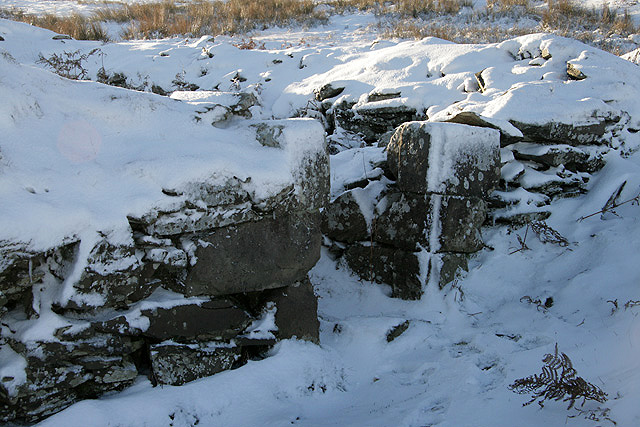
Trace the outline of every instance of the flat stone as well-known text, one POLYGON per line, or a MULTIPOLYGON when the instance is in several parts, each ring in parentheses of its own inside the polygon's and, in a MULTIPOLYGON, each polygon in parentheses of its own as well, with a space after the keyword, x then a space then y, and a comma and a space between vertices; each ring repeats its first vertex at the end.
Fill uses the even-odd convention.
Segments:
POLYGON ((150 345, 150 356, 153 374, 153 378, 160 384, 171 385, 179 385, 223 371, 231 368, 240 356, 240 349, 236 347, 228 347, 215 342, 208 343, 186 344, 163 343, 150 345))
POLYGON ((403 123, 417 119, 417 112, 415 108, 403 105, 393 106, 389 106, 384 104, 377 106, 373 102, 357 109, 355 109, 347 105, 341 106, 334 106, 334 118, 336 123, 336 127, 340 127, 345 130, 360 134, 367 143, 375 143, 381 135, 395 128, 403 123))
POLYGON ((213 340, 228 340, 237 335, 251 323, 251 318, 244 310, 234 307, 229 301, 211 301, 200 305, 192 304, 178 306, 166 309, 162 308, 142 311, 142 315, 148 317, 150 322, 148 329, 143 332, 143 336, 162 341, 170 339, 179 341, 196 339, 208 341, 213 340))
POLYGON ((585 147, 585 149, 568 145, 542 145, 530 143, 518 143, 510 147, 516 159, 533 161, 551 167, 556 167, 562 165, 569 170, 574 171, 587 172, 591 173, 600 170, 605 164, 604 155, 607 150, 599 149, 594 149, 594 147, 585 147))
POLYGON ((451 123, 411 122, 401 125, 395 132, 387 148, 387 159, 390 170, 397 179, 397 186, 402 191, 422 194, 435 193, 470 196, 482 198, 498 186, 500 175, 500 134, 498 130, 451 123))
POLYGON ((523 137, 520 132, 507 122, 506 124, 500 124, 496 121, 490 118, 484 117, 473 112, 463 111, 444 121, 446 122, 462 124, 479 127, 491 128, 500 131, 500 146, 503 147, 521 141, 523 137))
POLYGON ((604 145, 608 143, 610 139, 609 133, 620 122, 621 117, 613 115, 609 113, 602 113, 594 112, 593 117, 582 122, 568 123, 555 122, 539 123, 526 123, 513 120, 510 122, 524 134, 524 141, 546 144, 567 144, 572 146, 587 145, 604 145))
POLYGON ((184 283, 184 293, 188 296, 197 296, 201 295, 214 296, 257 291, 282 287, 304 279, 308 271, 315 265, 320 255, 321 238, 319 213, 299 213, 294 212, 276 214, 258 221, 222 228, 200 236, 195 254, 196 263, 190 268, 184 283))

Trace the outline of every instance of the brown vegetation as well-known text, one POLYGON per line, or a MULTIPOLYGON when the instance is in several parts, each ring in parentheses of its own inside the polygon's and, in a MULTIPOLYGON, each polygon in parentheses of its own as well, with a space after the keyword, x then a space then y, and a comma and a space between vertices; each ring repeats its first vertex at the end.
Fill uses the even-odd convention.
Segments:
POLYGON ((546 4, 533 0, 488 0, 486 9, 471 12, 471 0, 336 0, 324 3, 329 6, 323 13, 316 6, 323 3, 312 0, 266 0, 256 1, 234 0, 199 0, 185 3, 172 0, 164 0, 153 3, 115 4, 105 2, 103 7, 87 17, 77 15, 58 17, 53 15, 35 16, 13 11, 0 12, 1 16, 42 27, 80 39, 107 40, 108 36, 103 26, 104 22, 118 22, 124 27, 121 36, 126 39, 166 37, 177 35, 195 36, 225 34, 245 34, 253 30, 276 26, 311 25, 327 21, 328 15, 359 11, 373 12, 379 19, 378 29, 384 37, 420 38, 433 36, 457 42, 494 42, 532 32, 545 31, 578 39, 615 52, 616 46, 608 46, 607 36, 617 34, 623 37, 639 31, 627 12, 617 14, 606 5, 599 9, 586 8, 571 0, 547 0, 546 4), (499 21, 506 16, 517 22, 511 29, 499 25, 499 21), (519 19, 525 19, 529 24, 518 26, 519 19), (538 26, 532 27, 530 22, 539 22, 538 26))

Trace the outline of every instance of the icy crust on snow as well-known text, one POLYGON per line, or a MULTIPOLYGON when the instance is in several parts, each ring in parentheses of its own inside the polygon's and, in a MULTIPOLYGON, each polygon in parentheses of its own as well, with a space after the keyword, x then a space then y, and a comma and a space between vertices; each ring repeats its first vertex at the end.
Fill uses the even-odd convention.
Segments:
POLYGON ((5 51, 0 57, 2 73, 0 116, 2 166, 0 170, 0 196, 4 202, 0 205, 0 240, 26 242, 31 250, 40 251, 55 247, 72 236, 80 238, 100 232, 108 235, 111 244, 129 244, 131 240, 127 216, 140 217, 159 211, 176 211, 186 199, 164 195, 162 190, 182 191, 196 183, 213 188, 224 188, 230 179, 236 180, 253 203, 261 203, 294 184, 301 196, 300 170, 316 155, 324 155, 324 133, 321 126, 312 120, 302 119, 278 122, 283 129, 279 147, 264 147, 257 141, 254 133, 246 127, 232 126, 226 129, 217 129, 208 124, 194 122, 190 105, 151 94, 139 93, 89 82, 70 81, 30 65, 18 64, 5 51))

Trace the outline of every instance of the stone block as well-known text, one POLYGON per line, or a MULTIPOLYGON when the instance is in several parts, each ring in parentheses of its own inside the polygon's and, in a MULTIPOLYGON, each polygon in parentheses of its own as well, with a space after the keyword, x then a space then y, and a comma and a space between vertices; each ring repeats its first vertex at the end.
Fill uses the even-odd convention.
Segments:
POLYGON ((487 195, 498 186, 500 175, 500 132, 494 129, 476 127, 453 123, 409 122, 402 125, 396 130, 387 147, 387 158, 390 169, 397 179, 397 186, 402 191, 422 194, 435 193, 469 196, 481 198, 487 195))
POLYGON ((364 280, 387 284, 392 287, 392 296, 408 300, 419 300, 423 292, 423 286, 420 253, 410 252, 395 248, 375 244, 370 246, 355 244, 346 249, 344 259, 351 270, 364 280))
POLYGON ((153 374, 154 379, 160 384, 171 385, 179 385, 223 371, 231 368, 240 357, 240 347, 228 346, 217 342, 186 344, 177 344, 168 342, 150 345, 150 355, 153 374))
POLYGON ((308 278, 285 288, 277 289, 270 292, 267 299, 274 302, 276 306, 275 322, 278 329, 277 335, 279 339, 287 339, 295 337, 319 344, 319 323, 317 315, 317 298, 314 292, 313 287, 308 278))
POLYGON ((321 240, 319 213, 306 213, 292 212, 275 214, 257 221, 221 228, 200 236, 195 254, 196 263, 190 268, 184 283, 184 291, 187 296, 215 296, 257 291, 282 287, 304 279, 309 271, 319 259, 321 240))
POLYGON ((427 195, 404 193, 393 193, 387 196, 387 208, 375 221, 373 238, 377 242, 410 251, 417 251, 421 248, 431 252, 458 252, 469 253, 478 251, 484 246, 479 230, 486 217, 486 203, 480 199, 469 197, 452 196, 435 194, 427 195))
POLYGON ((368 239, 369 231, 367 223, 358 203, 355 198, 352 191, 347 191, 331 202, 323 212, 322 230, 325 235, 334 240, 342 242, 351 243, 368 239))
POLYGON ((415 108, 404 105, 390 105, 384 101, 365 104, 359 107, 350 106, 349 104, 338 105, 334 106, 334 115, 336 126, 352 132, 360 134, 366 142, 373 143, 377 141, 380 136, 389 131, 394 129, 403 123, 417 119, 417 112, 415 108))
POLYGON ((230 302, 222 300, 220 301, 210 301, 199 305, 193 304, 177 306, 170 308, 162 308, 142 311, 142 315, 149 318, 149 326, 143 335, 153 339, 162 341, 170 339, 179 341, 196 339, 208 341, 213 340, 229 340, 238 334, 250 324, 252 319, 244 310, 234 307, 230 302))

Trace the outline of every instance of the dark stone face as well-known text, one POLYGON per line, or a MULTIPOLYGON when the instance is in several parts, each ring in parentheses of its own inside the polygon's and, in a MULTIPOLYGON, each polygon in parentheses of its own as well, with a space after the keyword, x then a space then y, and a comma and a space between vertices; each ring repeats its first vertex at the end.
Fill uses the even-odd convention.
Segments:
POLYGON ((420 263, 416 253, 404 251, 396 248, 379 245, 367 246, 357 244, 351 246, 346 250, 344 255, 347 265, 357 274, 364 279, 379 283, 385 283, 392 286, 392 296, 409 300, 415 300, 421 298, 423 284, 420 278, 420 263))
POLYGON ((244 310, 234 307, 231 303, 224 301, 212 301, 199 305, 186 305, 178 306, 168 309, 145 310, 141 313, 150 319, 149 328, 143 332, 144 336, 161 341, 172 339, 180 341, 187 339, 204 340, 228 340, 237 335, 249 325, 252 320, 244 310))
POLYGON ((295 337, 317 343, 319 343, 319 321, 317 315, 317 298, 314 293, 313 287, 310 280, 306 279, 285 288, 277 289, 269 292, 267 299, 274 302, 276 306, 276 312, 275 319, 278 330, 277 335, 279 339, 287 339, 295 337))
POLYGON ((600 152, 592 154, 584 151, 579 148, 566 145, 549 146, 547 149, 540 153, 532 152, 522 148, 522 144, 513 146, 512 151, 517 160, 533 161, 549 167, 556 167, 563 164, 567 170, 592 173, 597 171, 604 167, 605 163, 603 156, 604 152, 600 152))
POLYGON ((486 203, 479 199, 456 196, 428 195, 420 195, 408 193, 395 193, 388 196, 388 209, 377 218, 374 229, 374 241, 410 251, 417 251, 420 247, 431 252, 476 252, 482 248, 483 244, 480 238, 479 229, 486 217, 486 203))
POLYGON ((463 111, 450 118, 446 122, 462 124, 479 127, 483 127, 495 129, 500 131, 500 146, 504 147, 511 144, 516 143, 523 139, 520 137, 513 136, 503 129, 502 129, 494 124, 487 121, 477 114, 472 112, 463 111))
POLYGON ((352 132, 361 134, 364 140, 369 143, 373 143, 377 141, 379 137, 385 133, 394 129, 403 123, 416 120, 417 116, 417 111, 413 108, 400 106, 396 107, 382 106, 377 108, 363 109, 356 111, 350 108, 335 108, 334 115, 336 126, 352 132))
POLYGON ((195 252, 196 262, 191 268, 184 283, 186 296, 208 295, 213 296, 256 291, 281 287, 304 279, 307 273, 319 259, 321 238, 318 213, 304 213, 293 212, 279 214, 254 222, 248 222, 215 230, 198 238, 201 243, 195 252))
POLYGON ((359 206, 354 197, 352 191, 347 191, 330 203, 323 213, 322 232, 333 240, 351 243, 368 239, 369 233, 368 226, 359 206))
POLYGON ((607 133, 619 123, 622 118, 613 116, 611 117, 594 117, 592 123, 580 124, 568 124, 557 122, 552 122, 541 124, 512 121, 510 122, 523 133, 525 140, 543 144, 567 144, 572 146, 585 145, 602 145, 608 143, 607 133))

